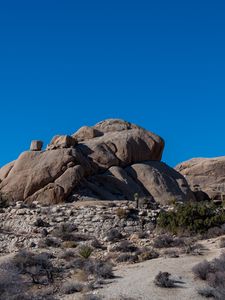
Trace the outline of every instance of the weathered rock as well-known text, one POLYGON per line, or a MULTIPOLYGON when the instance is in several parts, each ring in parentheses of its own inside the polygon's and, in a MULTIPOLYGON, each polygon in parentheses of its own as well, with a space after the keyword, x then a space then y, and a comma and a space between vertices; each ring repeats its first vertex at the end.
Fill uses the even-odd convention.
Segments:
POLYGON ((15 161, 13 161, 4 166, 0 169, 0 182, 4 180, 9 174, 9 173, 13 167, 15 163, 15 161))
POLYGON ((72 135, 73 138, 78 141, 78 142, 83 141, 97 137, 103 135, 103 133, 99 131, 98 130, 88 126, 82 126, 77 132, 72 135))
POLYGON ((64 135, 60 136, 58 135, 54 137, 53 138, 50 143, 47 147, 47 150, 51 150, 61 148, 67 148, 74 147, 77 143, 77 141, 71 136, 67 135, 64 135))
POLYGON ((30 151, 41 151, 43 146, 43 142, 39 140, 33 140, 31 143, 30 147, 30 151))
POLYGON ((201 190, 207 194, 213 199, 221 199, 225 194, 225 157, 218 157, 214 158, 197 158, 193 159, 183 162, 176 166, 176 170, 182 174, 186 179, 191 187, 193 191, 201 190))
POLYGON ((75 192, 85 197, 90 197, 98 199, 113 200, 122 199, 120 200, 133 199, 135 192, 141 197, 146 197, 153 201, 163 204, 167 204, 174 200, 181 201, 195 200, 195 198, 183 176, 173 169, 168 166, 164 163, 157 161, 147 161, 142 163, 134 164, 123 169, 118 167, 112 167, 106 172, 102 174, 93 175, 86 180, 81 182, 75 192))
POLYGON ((72 136, 55 136, 45 151, 28 151, 21 154, 17 160, 0 169, 0 193, 10 202, 24 201, 29 202, 56 203, 89 197, 97 199, 113 200, 120 199, 128 200, 133 198, 134 193, 138 193, 142 197, 148 196, 151 200, 165 203, 173 197, 183 202, 193 197, 184 178, 177 172, 160 162, 165 142, 158 136, 136 125, 120 120, 111 119, 99 123, 92 127, 83 127, 72 136))

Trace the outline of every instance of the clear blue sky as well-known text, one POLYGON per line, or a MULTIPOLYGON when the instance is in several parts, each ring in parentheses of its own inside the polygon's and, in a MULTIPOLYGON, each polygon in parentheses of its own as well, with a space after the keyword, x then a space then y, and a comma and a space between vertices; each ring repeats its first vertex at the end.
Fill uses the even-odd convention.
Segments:
POLYGON ((121 118, 140 125, 162 136, 166 142, 163 160, 172 165, 192 157, 225 155, 225 140, 224 136, 225 122, 225 1, 192 0, 184 1, 178 0, 98 1, 57 0, 21 1, 10 1, 0 1, 0 142, 0 166, 16 158, 20 152, 28 149, 31 139, 41 139, 47 143, 54 134, 71 134, 83 125, 92 125, 105 118, 121 118))

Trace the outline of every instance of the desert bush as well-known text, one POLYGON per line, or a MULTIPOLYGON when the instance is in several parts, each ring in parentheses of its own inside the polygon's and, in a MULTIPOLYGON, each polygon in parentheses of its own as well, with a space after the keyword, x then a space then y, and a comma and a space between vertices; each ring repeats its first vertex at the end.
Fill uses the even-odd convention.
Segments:
POLYGON ((223 235, 224 233, 225 235, 225 229, 221 227, 211 227, 213 228, 209 228, 203 235, 203 238, 208 239, 223 235))
POLYGON ((7 299, 11 298, 14 294, 21 293, 22 287, 22 281, 21 279, 18 271, 12 263, 4 263, 0 265, 0 299, 7 299))
POLYGON ((198 294, 206 298, 215 298, 215 289, 208 286, 206 286, 206 287, 198 289, 198 294))
POLYGON ((219 244, 220 249, 221 248, 225 248, 225 237, 224 237, 220 239, 219 244))
POLYGON ((218 257, 220 258, 216 258, 212 260, 211 264, 214 271, 220 271, 225 272, 225 252, 223 253, 218 257))
POLYGON ((192 270, 196 277, 202 279, 202 280, 206 280, 211 270, 211 268, 210 263, 206 260, 204 260, 193 267, 192 270))
POLYGON ((66 282, 62 287, 62 292, 65 294, 72 294, 77 292, 81 292, 83 290, 84 286, 83 284, 71 281, 72 282, 66 282))
POLYGON ((38 254, 36 254, 23 250, 16 254, 13 260, 14 265, 15 265, 21 275, 22 274, 29 275, 32 279, 33 283, 42 283, 41 278, 45 277, 46 278, 48 283, 52 283, 53 281, 53 273, 55 270, 49 258, 48 254, 44 253, 38 254))
POLYGON ((64 241, 62 244, 62 248, 76 248, 78 246, 77 242, 73 241, 64 241))
POLYGON ((82 234, 75 232, 73 232, 77 230, 77 228, 74 224, 68 223, 65 223, 61 224, 52 231, 52 235, 61 239, 64 241, 73 241, 77 242, 84 241, 91 239, 92 238, 88 235, 82 234))
POLYGON ((98 296, 93 294, 87 294, 89 295, 84 295, 82 299, 80 300, 100 300, 103 299, 98 296))
POLYGON ((198 243, 191 242, 185 241, 185 244, 183 248, 185 254, 194 255, 202 255, 204 250, 205 250, 204 246, 202 244, 198 243))
POLYGON ((89 247, 91 246, 85 245, 81 245, 79 248, 78 252, 80 256, 86 259, 89 258, 93 251, 93 248, 89 247))
POLYGON ((103 261, 98 260, 94 262, 94 275, 98 276, 97 277, 97 278, 110 279, 114 277, 112 266, 110 263, 103 261))
POLYGON ((128 217, 128 213, 127 209, 123 208, 118 208, 116 211, 116 215, 121 219, 126 219, 128 217))
POLYGON ((163 254, 164 254, 164 256, 171 258, 178 258, 179 256, 179 252, 175 250, 174 250, 169 249, 165 250, 163 254))
POLYGON ((80 269, 86 272, 87 275, 92 275, 96 277, 96 278, 109 279, 114 277, 112 265, 108 262, 102 260, 96 259, 92 259, 88 258, 86 259, 82 257, 78 258, 77 258, 72 262, 71 262, 70 266, 78 270, 79 269, 80 269))
POLYGON ((75 257, 75 252, 71 250, 65 250, 67 251, 62 251, 64 252, 60 253, 58 257, 61 259, 67 260, 71 260, 70 259, 75 257))
POLYGON ((174 280, 170 279, 171 274, 167 272, 159 272, 156 276, 154 280, 155 285, 160 286, 158 287, 170 288, 175 287, 175 283, 174 280))
POLYGON ((67 223, 64 223, 60 224, 56 229, 56 233, 58 230, 59 234, 60 232, 63 233, 69 233, 73 232, 77 230, 77 226, 75 224, 67 223))
POLYGON ((116 258, 116 262, 120 263, 125 262, 134 263, 138 261, 138 255, 129 253, 123 253, 121 254, 116 258))
POLYGON ((49 223, 45 221, 41 218, 37 218, 33 225, 37 227, 49 227, 49 223))
POLYGON ((120 240, 123 236, 122 235, 117 229, 113 228, 107 232, 106 237, 108 241, 113 242, 120 240))
POLYGON ((201 263, 195 266, 193 269, 194 274, 201 279, 206 281, 208 283, 208 287, 204 290, 199 291, 203 294, 210 294, 209 291, 212 291, 212 296, 216 299, 221 300, 225 299, 225 284, 224 286, 225 278, 225 253, 222 253, 219 258, 215 258, 210 262, 204 261, 201 263))
POLYGON ((210 202, 186 202, 188 203, 177 204, 174 210, 168 211, 164 211, 160 212, 159 217, 158 215, 157 222, 158 226, 176 234, 182 231, 189 232, 190 234, 203 233, 207 232, 208 229, 217 226, 219 226, 225 223, 225 212, 222 207, 218 207, 214 204, 210 202))
POLYGON ((84 266, 84 270, 89 274, 93 275, 98 278, 109 279, 114 277, 112 266, 110 263, 104 261, 98 260, 89 260, 91 261, 87 261, 87 262, 84 266))
POLYGON ((207 281, 210 286, 216 288, 221 287, 221 289, 224 285, 225 281, 225 272, 219 271, 214 272, 216 273, 209 273, 207 277, 207 281))
POLYGON ((47 237, 43 239, 41 239, 38 243, 38 247, 41 248, 55 247, 56 248, 60 246, 60 244, 59 240, 53 237, 47 237))
POLYGON ((134 252, 138 250, 138 248, 133 244, 128 241, 124 240, 126 241, 121 241, 117 246, 113 248, 113 251, 124 252, 134 252))
POLYGON ((104 249, 104 247, 100 241, 96 238, 95 238, 91 241, 91 245, 93 248, 100 249, 104 249))
POLYGON ((149 248, 142 248, 138 254, 138 257, 139 261, 144 261, 154 259, 159 257, 159 253, 153 249, 149 248))
POLYGON ((182 246, 184 243, 183 239, 178 237, 173 237, 172 235, 168 234, 163 234, 156 237, 153 242, 153 247, 158 248, 164 248, 175 247, 182 246))
POLYGON ((149 233, 148 233, 145 231, 139 231, 138 233, 137 231, 138 238, 141 239, 145 239, 149 238, 149 233))
MULTIPOLYGON (((0 208, 6 208, 10 205, 8 203, 10 202, 0 193, 0 208)), ((1 180, 0 182, 1 184, 1 180)))

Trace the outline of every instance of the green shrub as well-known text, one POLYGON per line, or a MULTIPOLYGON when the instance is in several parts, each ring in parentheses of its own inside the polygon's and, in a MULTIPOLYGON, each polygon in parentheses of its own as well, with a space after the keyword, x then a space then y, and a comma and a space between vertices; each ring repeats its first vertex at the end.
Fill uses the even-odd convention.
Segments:
POLYGON ((79 255, 84 258, 87 259, 89 258, 93 251, 93 248, 92 248, 87 245, 82 245, 79 250, 79 255))
POLYGON ((209 228, 222 225, 225 221, 225 212, 223 208, 215 206, 213 203, 207 202, 189 202, 184 204, 177 204, 174 210, 168 211, 162 211, 159 215, 157 221, 158 226, 165 229, 170 231, 175 234, 181 232, 198 233, 202 233, 206 232, 209 228))

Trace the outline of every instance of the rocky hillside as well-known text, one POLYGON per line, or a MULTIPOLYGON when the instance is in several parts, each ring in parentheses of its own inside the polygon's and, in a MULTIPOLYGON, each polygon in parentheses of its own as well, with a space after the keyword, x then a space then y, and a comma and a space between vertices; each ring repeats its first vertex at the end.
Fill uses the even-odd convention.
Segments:
POLYGON ((179 173, 161 161, 164 145, 162 138, 136 125, 117 119, 110 119, 101 122, 92 127, 84 126, 71 136, 55 136, 45 150, 42 150, 42 141, 33 141, 30 150, 22 153, 17 160, 10 163, 0 169, 0 193, 3 202, 14 203, 18 201, 23 201, 30 203, 35 201, 48 204, 80 200, 96 199, 105 200, 132 200, 135 193, 142 197, 148 197, 149 201, 154 201, 164 204, 174 199, 181 201, 186 201, 194 197, 184 177, 179 173))

